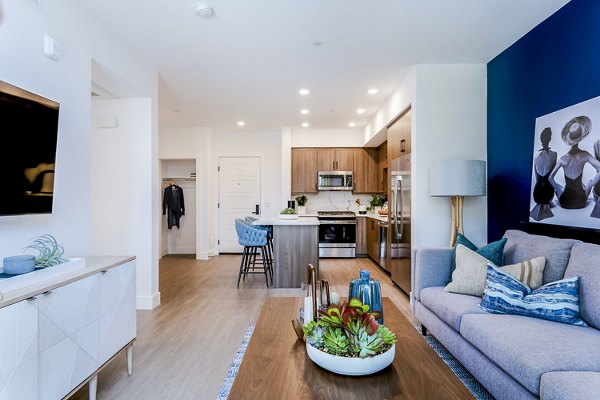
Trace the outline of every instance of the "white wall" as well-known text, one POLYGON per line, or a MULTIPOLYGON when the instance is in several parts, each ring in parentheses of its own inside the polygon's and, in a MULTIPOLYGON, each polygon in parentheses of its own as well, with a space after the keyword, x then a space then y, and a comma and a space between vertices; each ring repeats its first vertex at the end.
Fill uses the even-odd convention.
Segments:
MULTIPOLYGON (((436 160, 453 159, 487 159, 486 144, 486 65, 417 65, 404 81, 369 122, 364 132, 364 141, 368 143, 399 114, 408 107, 412 106, 412 168, 413 172, 412 193, 412 247, 439 247, 448 245, 450 234, 450 200, 446 198, 433 198, 429 196, 429 168, 436 160)), ((464 199, 464 219, 465 235, 478 244, 485 244, 487 233, 487 214, 486 197, 464 199)))
MULTIPOLYGON (((42 10, 35 8, 30 1, 2 1, 3 16, 0 26, 0 79, 61 103, 55 185, 54 211, 52 215, 0 217, 0 257, 19 253, 30 238, 46 233, 52 234, 65 246, 67 256, 91 254, 91 166, 91 100, 90 91, 93 58, 128 82, 138 95, 151 98, 150 145, 148 158, 152 160, 146 167, 145 174, 156 177, 156 125, 157 73, 145 61, 135 55, 126 44, 107 30, 74 0, 44 0, 42 10), (57 62, 43 56, 43 34, 49 34, 60 43, 61 57, 57 62)), ((138 274, 143 276, 139 290, 157 293, 157 275, 158 235, 154 238, 150 237, 145 256, 149 263, 138 267, 138 274)), ((137 207, 143 208, 157 203, 157 196, 141 199, 126 199, 137 207)), ((157 218, 148 220, 149 232, 156 232, 157 218)))
POLYGON ((291 128, 291 147, 362 147, 364 143, 363 136, 363 131, 359 129, 319 129, 291 128))

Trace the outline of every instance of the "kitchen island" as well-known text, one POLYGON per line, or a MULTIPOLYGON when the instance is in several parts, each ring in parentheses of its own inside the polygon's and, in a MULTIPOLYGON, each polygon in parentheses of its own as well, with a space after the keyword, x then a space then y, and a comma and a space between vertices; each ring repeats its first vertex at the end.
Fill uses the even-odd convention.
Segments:
POLYGON ((273 287, 278 288, 301 288, 303 283, 307 283, 307 267, 309 263, 315 266, 318 275, 318 238, 319 219, 312 217, 300 217, 294 220, 286 220, 276 217, 274 218, 262 218, 253 222, 254 225, 273 226, 273 287))

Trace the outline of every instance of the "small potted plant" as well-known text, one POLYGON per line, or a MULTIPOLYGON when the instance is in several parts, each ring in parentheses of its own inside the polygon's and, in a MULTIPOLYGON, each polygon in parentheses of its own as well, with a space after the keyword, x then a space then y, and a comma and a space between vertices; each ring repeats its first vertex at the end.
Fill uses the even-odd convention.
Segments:
POLYGON ((299 215, 303 215, 306 214, 306 203, 308 202, 308 198, 305 194, 294 197, 298 206, 297 211, 299 215))
POLYGON ((306 339, 307 352, 312 361, 324 368, 333 372, 344 375, 367 375, 377 372, 391 364, 394 358, 396 335, 383 325, 377 322, 379 311, 369 311, 369 306, 358 299, 353 298, 340 305, 332 305, 324 310, 320 310, 318 320, 310 321, 304 328, 306 339))
POLYGON ((374 212, 381 210, 382 206, 385 204, 386 200, 385 196, 373 195, 372 194, 372 199, 369 201, 370 207, 368 208, 374 212))

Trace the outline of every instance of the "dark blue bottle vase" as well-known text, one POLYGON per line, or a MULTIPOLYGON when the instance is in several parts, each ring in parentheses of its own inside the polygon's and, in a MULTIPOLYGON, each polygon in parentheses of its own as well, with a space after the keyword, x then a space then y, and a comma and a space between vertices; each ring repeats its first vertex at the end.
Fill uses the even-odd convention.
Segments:
POLYGON ((360 279, 355 279, 350 282, 349 291, 349 299, 354 298, 361 300, 363 304, 369 304, 369 311, 380 311, 380 317, 376 320, 381 324, 383 324, 383 314, 381 290, 379 281, 370 279, 370 272, 367 270, 360 270, 360 279))

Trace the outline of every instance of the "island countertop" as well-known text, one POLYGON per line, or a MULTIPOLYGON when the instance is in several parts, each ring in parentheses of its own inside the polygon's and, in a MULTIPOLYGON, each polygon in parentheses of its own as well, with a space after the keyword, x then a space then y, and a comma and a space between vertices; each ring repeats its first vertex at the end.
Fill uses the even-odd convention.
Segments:
POLYGON ((289 226, 314 226, 319 225, 319 220, 315 217, 305 217, 301 216, 297 219, 282 219, 278 217, 269 217, 261 218, 253 222, 253 225, 274 226, 278 226, 282 225, 289 226))

